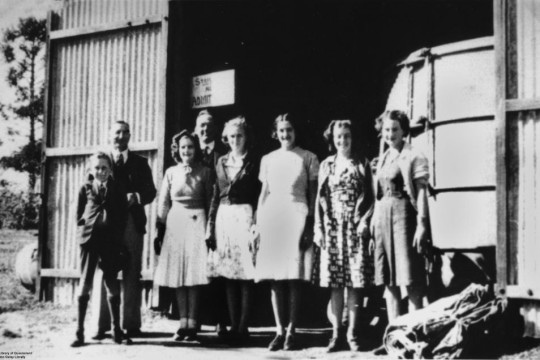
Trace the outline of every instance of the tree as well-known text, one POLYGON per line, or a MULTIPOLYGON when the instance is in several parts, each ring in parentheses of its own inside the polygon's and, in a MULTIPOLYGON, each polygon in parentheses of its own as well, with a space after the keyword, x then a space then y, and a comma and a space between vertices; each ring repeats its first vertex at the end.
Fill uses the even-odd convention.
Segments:
POLYGON ((16 101, 12 104, 0 106, 4 112, 7 107, 18 119, 28 119, 30 123, 29 141, 21 150, 11 156, 0 159, 0 163, 5 167, 11 167, 17 170, 28 172, 29 176, 29 192, 31 196, 34 192, 37 176, 40 170, 41 154, 38 141, 36 137, 36 123, 43 121, 43 114, 44 84, 42 79, 44 71, 44 53, 46 37, 46 20, 39 20, 34 17, 19 19, 18 25, 5 31, 0 45, 0 49, 5 60, 9 67, 7 79, 9 85, 16 90, 16 101))

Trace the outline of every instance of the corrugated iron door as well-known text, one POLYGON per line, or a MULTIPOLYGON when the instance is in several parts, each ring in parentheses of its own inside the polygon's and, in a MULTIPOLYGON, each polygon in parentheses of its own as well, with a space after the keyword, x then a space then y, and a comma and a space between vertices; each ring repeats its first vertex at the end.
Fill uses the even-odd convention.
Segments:
MULTIPOLYGON (((109 129, 112 122, 121 119, 130 123, 132 136, 129 148, 148 158, 156 182, 161 177, 163 166, 163 135, 165 120, 165 93, 167 20, 168 2, 161 0, 110 1, 104 0, 76 0, 66 2, 58 14, 50 13, 48 21, 48 35, 46 117, 44 140, 45 165, 43 175, 44 202, 40 244, 41 268, 41 297, 65 305, 72 302, 78 279, 78 248, 75 237, 75 218, 76 194, 85 177, 88 156, 97 149, 109 146, 109 129)), ((155 260, 150 241, 153 237, 153 226, 148 226, 143 255, 143 278, 150 279, 155 260)), ((155 203, 146 208, 150 224, 155 224, 156 208, 155 203)))
POLYGON ((540 4, 535 0, 497 0, 494 7, 497 62, 497 151, 498 231, 498 281, 501 291, 511 297, 523 299, 526 335, 540 337, 540 263, 539 259, 540 249, 540 57, 540 4))

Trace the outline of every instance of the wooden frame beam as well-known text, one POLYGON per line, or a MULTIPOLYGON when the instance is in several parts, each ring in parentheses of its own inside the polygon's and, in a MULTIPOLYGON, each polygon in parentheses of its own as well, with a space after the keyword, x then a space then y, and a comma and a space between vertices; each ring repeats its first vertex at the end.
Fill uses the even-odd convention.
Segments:
POLYGON ((159 24, 167 18, 161 15, 150 16, 151 17, 138 18, 127 21, 120 21, 93 26, 52 31, 50 33, 50 37, 51 41, 55 41, 69 38, 73 38, 101 33, 123 30, 138 27, 159 24))

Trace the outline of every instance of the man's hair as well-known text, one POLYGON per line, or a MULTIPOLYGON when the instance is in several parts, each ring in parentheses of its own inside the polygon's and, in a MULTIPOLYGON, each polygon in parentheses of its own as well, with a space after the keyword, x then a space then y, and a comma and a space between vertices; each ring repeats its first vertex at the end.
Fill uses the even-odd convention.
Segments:
POLYGON ((128 132, 130 132, 130 127, 129 123, 125 122, 127 121, 122 120, 118 120, 112 123, 113 127, 115 125, 123 125, 127 127, 128 132))

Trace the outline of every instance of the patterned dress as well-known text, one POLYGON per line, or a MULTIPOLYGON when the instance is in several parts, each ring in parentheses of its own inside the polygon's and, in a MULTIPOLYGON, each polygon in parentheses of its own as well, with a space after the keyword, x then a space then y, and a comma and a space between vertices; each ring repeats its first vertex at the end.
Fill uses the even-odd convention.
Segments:
POLYGON ((326 210, 322 213, 324 233, 325 247, 321 249, 320 258, 320 276, 319 285, 323 287, 340 288, 347 287, 362 288, 374 285, 374 268, 373 257, 369 255, 369 239, 362 239, 357 230, 359 223, 355 215, 359 199, 363 199, 366 179, 352 160, 348 160, 345 165, 338 168, 335 161, 325 161, 320 169, 327 172, 326 180, 321 185, 320 194, 327 205, 326 210))

